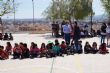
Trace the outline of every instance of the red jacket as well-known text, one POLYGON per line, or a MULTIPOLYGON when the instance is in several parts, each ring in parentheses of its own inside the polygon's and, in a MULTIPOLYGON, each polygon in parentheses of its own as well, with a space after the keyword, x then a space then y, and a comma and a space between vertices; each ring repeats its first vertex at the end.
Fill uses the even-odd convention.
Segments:
POLYGON ((35 53, 39 53, 40 49, 39 51, 39 48, 30 48, 30 53, 37 54, 35 53))
POLYGON ((61 49, 66 49, 67 46, 64 44, 62 44, 60 45, 61 49))
POLYGON ((13 52, 22 53, 22 49, 18 47, 14 47, 13 50, 13 52))
POLYGON ((4 60, 9 58, 9 57, 8 53, 3 50, 0 50, 0 57, 4 60))

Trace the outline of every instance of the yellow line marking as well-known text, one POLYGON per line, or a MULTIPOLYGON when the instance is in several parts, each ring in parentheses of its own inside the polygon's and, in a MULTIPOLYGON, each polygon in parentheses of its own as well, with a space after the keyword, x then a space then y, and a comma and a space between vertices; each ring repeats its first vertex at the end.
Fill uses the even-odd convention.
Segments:
POLYGON ((84 73, 83 68, 81 61, 80 55, 75 55, 75 64, 77 68, 78 72, 79 73, 84 73))

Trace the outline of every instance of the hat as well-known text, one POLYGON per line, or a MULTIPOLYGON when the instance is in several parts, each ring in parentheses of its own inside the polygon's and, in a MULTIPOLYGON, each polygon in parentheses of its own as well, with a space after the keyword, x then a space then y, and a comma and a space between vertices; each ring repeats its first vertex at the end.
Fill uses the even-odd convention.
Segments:
POLYGON ((48 44, 50 44, 54 42, 48 41, 48 44))
POLYGON ((65 20, 66 23, 69 23, 69 20, 65 20))

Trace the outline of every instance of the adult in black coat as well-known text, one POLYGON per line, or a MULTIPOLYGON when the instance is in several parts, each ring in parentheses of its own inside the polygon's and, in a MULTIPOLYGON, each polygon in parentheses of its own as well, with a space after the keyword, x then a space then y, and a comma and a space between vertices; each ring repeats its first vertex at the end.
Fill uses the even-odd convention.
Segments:
POLYGON ((80 28, 77 23, 78 22, 73 23, 75 24, 74 29, 74 41, 75 43, 76 51, 78 51, 78 41, 80 40, 81 34, 80 35, 81 31, 80 28))

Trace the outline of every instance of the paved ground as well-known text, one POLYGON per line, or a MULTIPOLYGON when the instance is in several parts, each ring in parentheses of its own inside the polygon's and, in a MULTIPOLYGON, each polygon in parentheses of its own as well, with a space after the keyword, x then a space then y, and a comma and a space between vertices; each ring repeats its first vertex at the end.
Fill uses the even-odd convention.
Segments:
MULTIPOLYGON (((60 57, 48 59, 44 58, 29 59, 21 60, 11 60, 11 59, 3 61, 0 61, 0 73, 110 73, 110 67, 109 69, 110 63, 110 54, 104 55, 97 54, 95 55, 91 54, 85 55, 87 54, 82 54, 80 55, 76 54, 74 55, 66 56, 65 54, 65 57, 60 57), (52 62, 53 64, 53 69, 51 72, 52 62)), ((38 43, 38 44, 40 48, 40 44, 43 42, 47 43, 50 39, 50 41, 54 41, 54 38, 50 38, 52 37, 47 34, 43 35, 40 34, 38 35, 21 34, 17 35, 19 34, 14 34, 14 39, 16 40, 12 41, 9 41, 13 44, 12 45, 16 42, 17 43, 21 42, 28 43, 28 45, 29 47, 31 42, 35 42, 38 43)), ((99 45, 100 39, 98 38, 93 38, 89 39, 82 39, 84 45, 86 41, 89 41, 91 43, 95 41, 98 42, 98 46, 99 45)), ((5 46, 7 41, 0 41, 0 44, 5 46)), ((59 39, 61 43, 61 40, 64 40, 60 38, 59 39)))

